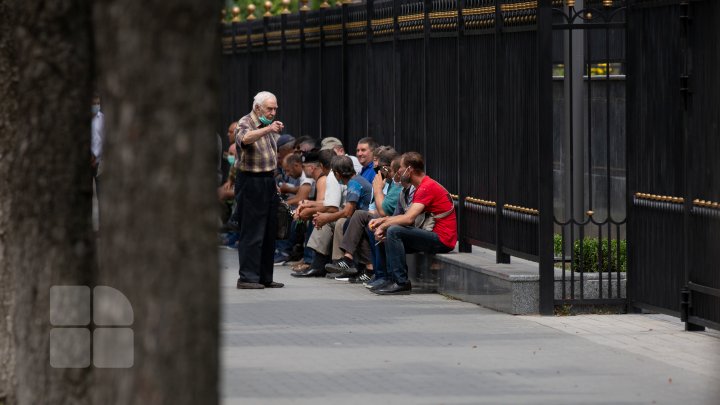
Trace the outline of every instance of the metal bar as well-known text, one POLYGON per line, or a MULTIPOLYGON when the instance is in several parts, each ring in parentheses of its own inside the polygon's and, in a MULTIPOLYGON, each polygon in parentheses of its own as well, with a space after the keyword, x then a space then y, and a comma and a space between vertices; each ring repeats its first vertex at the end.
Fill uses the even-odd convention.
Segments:
POLYGON ((569 300, 555 300, 554 303, 556 305, 563 305, 565 304, 577 306, 600 305, 620 305, 624 306, 628 303, 623 299, 589 299, 575 300, 571 299, 569 300))
POLYGON ((399 151, 403 145, 399 145, 399 134, 401 129, 399 127, 399 117, 401 113, 402 102, 400 98, 402 93, 401 82, 399 78, 400 70, 398 66, 401 60, 400 45, 400 28, 398 18, 401 11, 400 0, 393 0, 393 6, 392 16, 393 20, 393 34, 392 38, 393 54, 392 66, 393 72, 393 146, 394 144, 399 151))
MULTIPOLYGON (((463 57, 466 51, 465 27, 463 15, 463 10, 465 7, 466 0, 457 0, 457 35, 456 70, 457 74, 456 87, 457 100, 456 111, 456 121, 458 125, 456 155, 457 153, 457 181, 459 201, 464 201, 467 194, 466 188, 462 181, 463 174, 467 172, 463 169, 468 160, 464 152, 466 148, 462 148, 468 135, 468 128, 463 122, 461 113, 467 104, 467 97, 463 83, 463 57)), ((459 225, 459 251, 468 253, 472 251, 472 247, 466 240, 468 232, 468 226, 466 216, 465 204, 458 204, 457 217, 457 222, 459 225)))
POLYGON ((587 29, 592 30, 614 28, 618 28, 626 26, 624 23, 610 23, 584 23, 562 24, 557 24, 553 25, 553 29, 556 30, 580 29, 584 30, 587 29))
POLYGON ((298 100, 299 100, 299 125, 297 133, 299 136, 305 133, 303 126, 304 118, 305 120, 304 107, 305 103, 303 99, 305 93, 304 89, 306 88, 305 75, 305 30, 307 11, 300 10, 300 16, 300 84, 298 100))
POLYGON ((720 323, 715 322, 707 319, 698 317, 697 316, 690 315, 688 318, 689 323, 703 327, 711 328, 712 329, 716 330, 720 330, 720 323))
POLYGON ((370 94, 372 63, 374 60, 373 44, 374 36, 372 25, 372 21, 374 17, 374 0, 366 0, 366 38, 365 42, 366 46, 366 53, 365 74, 366 78, 365 95, 365 136, 371 136, 370 131, 369 117, 370 113, 369 107, 370 103, 370 94))
POLYGON ((502 250, 503 253, 508 255, 534 262, 539 262, 541 258, 539 256, 530 254, 529 253, 514 249, 505 247, 503 247, 502 250))
POLYGON ((325 134, 323 124, 324 116, 323 109, 325 96, 324 95, 325 82, 323 78, 324 71, 323 66, 325 42, 326 40, 324 28, 325 27, 327 8, 321 6, 319 14, 319 47, 318 51, 319 67, 318 81, 319 93, 319 104, 320 108, 318 108, 319 130, 319 134, 320 138, 324 138, 328 134, 325 134))
MULTIPOLYGON (((281 72, 287 72, 287 57, 286 52, 287 40, 286 36, 287 24, 287 14, 282 13, 280 17, 281 23, 281 72)), ((284 108, 288 108, 289 101, 286 96, 286 88, 285 83, 287 79, 286 75, 282 74, 280 81, 280 96, 279 103, 282 108, 278 109, 282 112, 284 108)))
POLYGON ((691 282, 688 282, 687 287, 689 290, 698 292, 704 294, 720 298, 720 289, 714 288, 691 282))
POLYGON ((502 42, 503 21, 500 1, 495 1, 495 12, 494 71, 493 69, 494 81, 495 102, 494 109, 494 125, 496 168, 496 198, 497 202, 496 209, 496 263, 510 263, 510 256, 504 253, 503 244, 503 225, 505 221, 503 217, 504 193, 503 183, 504 179, 503 172, 501 165, 503 161, 501 154, 507 150, 501 146, 501 138, 500 134, 502 130, 500 116, 500 112, 502 100, 500 93, 501 84, 503 79, 504 65, 503 63, 505 58, 502 55, 504 48, 502 42))
POLYGON ((427 157, 428 121, 429 111, 428 107, 429 97, 429 82, 430 78, 429 69, 429 48, 431 28, 429 14, 432 10, 432 0, 424 0, 423 39, 423 56, 424 60, 423 65, 423 101, 422 105, 423 119, 423 140, 422 144, 423 152, 423 156, 427 157))
POLYGON ((342 129, 341 139, 344 145, 349 145, 347 121, 346 116, 347 114, 346 109, 348 104, 346 99, 348 82, 347 84, 347 25, 349 16, 348 13, 348 3, 343 2, 342 7, 341 25, 342 27, 342 35, 341 68, 342 66, 341 75, 341 81, 342 85, 341 94, 341 101, 342 105, 341 112, 341 131, 342 129))

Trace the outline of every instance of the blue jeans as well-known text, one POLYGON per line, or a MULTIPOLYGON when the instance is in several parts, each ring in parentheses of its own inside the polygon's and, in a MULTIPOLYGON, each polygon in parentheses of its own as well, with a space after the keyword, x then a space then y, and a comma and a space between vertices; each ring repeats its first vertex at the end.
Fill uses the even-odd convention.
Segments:
POLYGON ((379 244, 376 245, 377 241, 374 236, 374 232, 367 229, 367 233, 369 241, 371 248, 371 252, 375 279, 389 279, 389 274, 388 276, 387 270, 384 246, 385 245, 379 244))
POLYGON ((304 254, 303 261, 307 264, 311 264, 313 261, 315 253, 313 249, 307 247, 307 243, 312 233, 314 226, 311 221, 309 222, 306 229, 306 232, 303 246, 305 246, 303 250, 304 254))
POLYGON ((433 232, 411 227, 394 225, 387 228, 386 235, 385 248, 387 260, 387 271, 398 285, 403 285, 408 283, 408 271, 405 254, 418 252, 433 253, 446 253, 453 250, 440 242, 438 235, 433 232))

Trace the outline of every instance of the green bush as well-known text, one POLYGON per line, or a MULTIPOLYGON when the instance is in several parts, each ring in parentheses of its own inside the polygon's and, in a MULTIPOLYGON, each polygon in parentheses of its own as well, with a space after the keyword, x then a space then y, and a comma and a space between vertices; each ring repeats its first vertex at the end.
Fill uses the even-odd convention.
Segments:
MULTIPOLYGON (((626 272, 627 268, 627 245, 626 240, 612 240, 602 239, 602 241, 594 237, 588 237, 581 240, 574 241, 573 246, 573 258, 572 269, 575 271, 581 271, 581 263, 583 272, 606 272, 608 271, 617 272, 619 263, 619 272, 626 272), (600 249, 600 256, 597 254, 600 249)), ((554 248, 556 256, 561 256, 563 241, 561 235, 555 233, 554 238, 554 248)))

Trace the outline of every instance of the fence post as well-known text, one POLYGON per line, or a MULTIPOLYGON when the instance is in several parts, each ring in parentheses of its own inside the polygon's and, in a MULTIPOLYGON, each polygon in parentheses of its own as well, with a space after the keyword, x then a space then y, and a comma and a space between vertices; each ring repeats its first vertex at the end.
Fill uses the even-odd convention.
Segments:
POLYGON ((503 183, 504 179, 503 172, 501 165, 503 161, 503 153, 512 153, 501 147, 501 138, 502 124, 500 120, 500 113, 502 97, 501 98, 502 83, 504 71, 504 48, 501 43, 503 36, 502 32, 503 28, 503 19, 501 5, 501 1, 496 1, 495 10, 494 59, 495 93, 494 124, 496 156, 496 206, 495 210, 496 230, 496 263, 510 263, 510 256, 503 252, 503 219, 504 191, 503 183))
POLYGON ((319 64, 319 78, 318 82, 319 102, 319 134, 320 138, 326 137, 325 136, 323 124, 324 89, 324 80, 322 80, 324 71, 323 67, 325 40, 325 33, 324 29, 327 9, 330 7, 329 2, 325 1, 320 5, 319 26, 319 48, 318 52, 319 64))
POLYGON ((299 107, 299 127, 297 132, 298 136, 302 136, 305 132, 303 130, 303 124, 305 117, 303 108, 304 104, 303 96, 304 96, 306 87, 305 76, 305 29, 307 13, 309 9, 307 5, 307 0, 305 0, 302 7, 300 9, 300 58, 300 75, 299 80, 300 84, 299 107))
MULTIPOLYGON (((252 63, 253 58, 252 55, 253 51, 252 32, 252 27, 255 17, 253 13, 255 9, 255 5, 248 5, 248 15, 246 25, 246 74, 245 81, 247 88, 247 92, 248 98, 253 97, 252 90, 252 86, 251 81, 253 64, 252 63)), ((240 111, 245 111, 244 104, 243 104, 243 108, 240 109, 240 111)), ((242 100, 243 103, 247 103, 248 100, 242 100)))
POLYGON ((538 4, 537 21, 538 89, 539 98, 538 103, 538 193, 539 209, 538 244, 540 287, 540 314, 545 315, 552 315, 554 311, 554 265, 553 220, 554 216, 553 203, 553 101, 552 78, 552 17, 551 0, 540 0, 538 4))
POLYGON ((461 111, 467 104, 467 99, 466 92, 463 85, 463 72, 462 57, 465 53, 465 27, 463 13, 465 6, 466 0, 457 0, 457 57, 456 61, 457 69, 457 76, 456 91, 457 97, 456 116, 456 120, 458 127, 457 138, 457 171, 458 193, 458 205, 457 214, 459 249, 460 252, 471 252, 472 248, 467 239, 467 222, 465 218, 465 208, 464 204, 467 191, 463 181, 463 174, 467 172, 462 169, 468 165, 467 158, 468 154, 463 152, 468 148, 463 148, 463 141, 467 140, 467 126, 463 123, 461 111))
POLYGON ((377 136, 377 134, 371 134, 369 122, 370 118, 370 111, 369 106, 371 102, 370 97, 371 75, 371 64, 374 59, 373 46, 372 47, 374 36, 372 25, 372 20, 374 16, 374 0, 367 0, 366 11, 366 62, 365 66, 366 70, 366 87, 365 118, 366 136, 377 136))
MULTIPOLYGON (((286 37, 287 23, 287 16, 290 12, 285 7, 281 12, 280 19, 281 17, 281 68, 280 91, 280 103, 282 107, 287 108, 288 102, 285 92, 285 83, 287 79, 286 73, 287 71, 287 58, 286 51, 287 41, 286 37)), ((283 6, 286 1, 289 2, 288 0, 283 0, 283 6)))
MULTIPOLYGON (((230 57, 232 62, 230 63, 231 69, 229 80, 230 81, 229 86, 232 90, 230 98, 230 111, 234 112, 238 111, 237 100, 237 81, 235 75, 236 70, 237 72, 237 59, 236 55, 237 51, 237 42, 236 38, 238 30, 238 23, 234 17, 231 23, 231 49, 232 49, 230 57)), ((233 14, 236 12, 233 10, 233 14)), ((239 9, 237 11, 239 14, 239 9)))
POLYGON ((343 145, 348 145, 348 132, 346 115, 347 102, 346 97, 347 93, 347 31, 346 26, 348 22, 348 10, 349 0, 342 0, 341 6, 342 10, 341 22, 342 24, 342 34, 341 51, 342 55, 341 60, 341 80, 342 84, 341 99, 342 103, 341 114, 341 119, 342 139, 343 145))
POLYGON ((399 44, 400 30, 398 18, 400 14, 400 0, 393 0, 393 56, 392 60, 393 78, 393 139, 392 143, 398 150, 402 150, 402 145, 398 145, 399 140, 397 136, 399 132, 399 121, 401 102, 400 98, 401 94, 400 80, 398 78, 399 69, 398 68, 398 62, 400 59, 400 48, 399 44))
POLYGON ((422 104, 423 126, 423 140, 422 144, 423 152, 423 156, 427 159, 427 144, 428 122, 428 117, 429 113, 428 109, 429 91, 429 46, 431 30, 429 15, 432 8, 432 0, 424 0, 424 21, 423 30, 424 34, 423 41, 423 57, 424 61, 423 66, 423 100, 422 104))

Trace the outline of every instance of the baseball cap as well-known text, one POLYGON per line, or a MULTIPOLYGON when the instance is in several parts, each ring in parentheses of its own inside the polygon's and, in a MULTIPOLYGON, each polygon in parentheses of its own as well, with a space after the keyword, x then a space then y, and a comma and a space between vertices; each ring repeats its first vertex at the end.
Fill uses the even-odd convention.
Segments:
POLYGON ((278 148, 287 144, 291 142, 294 142, 295 140, 294 136, 288 134, 284 134, 279 137, 277 141, 277 146, 278 148))
POLYGON ((332 149, 338 146, 343 148, 343 145, 341 141, 337 138, 333 137, 327 137, 322 139, 321 144, 321 150, 325 150, 332 149))

